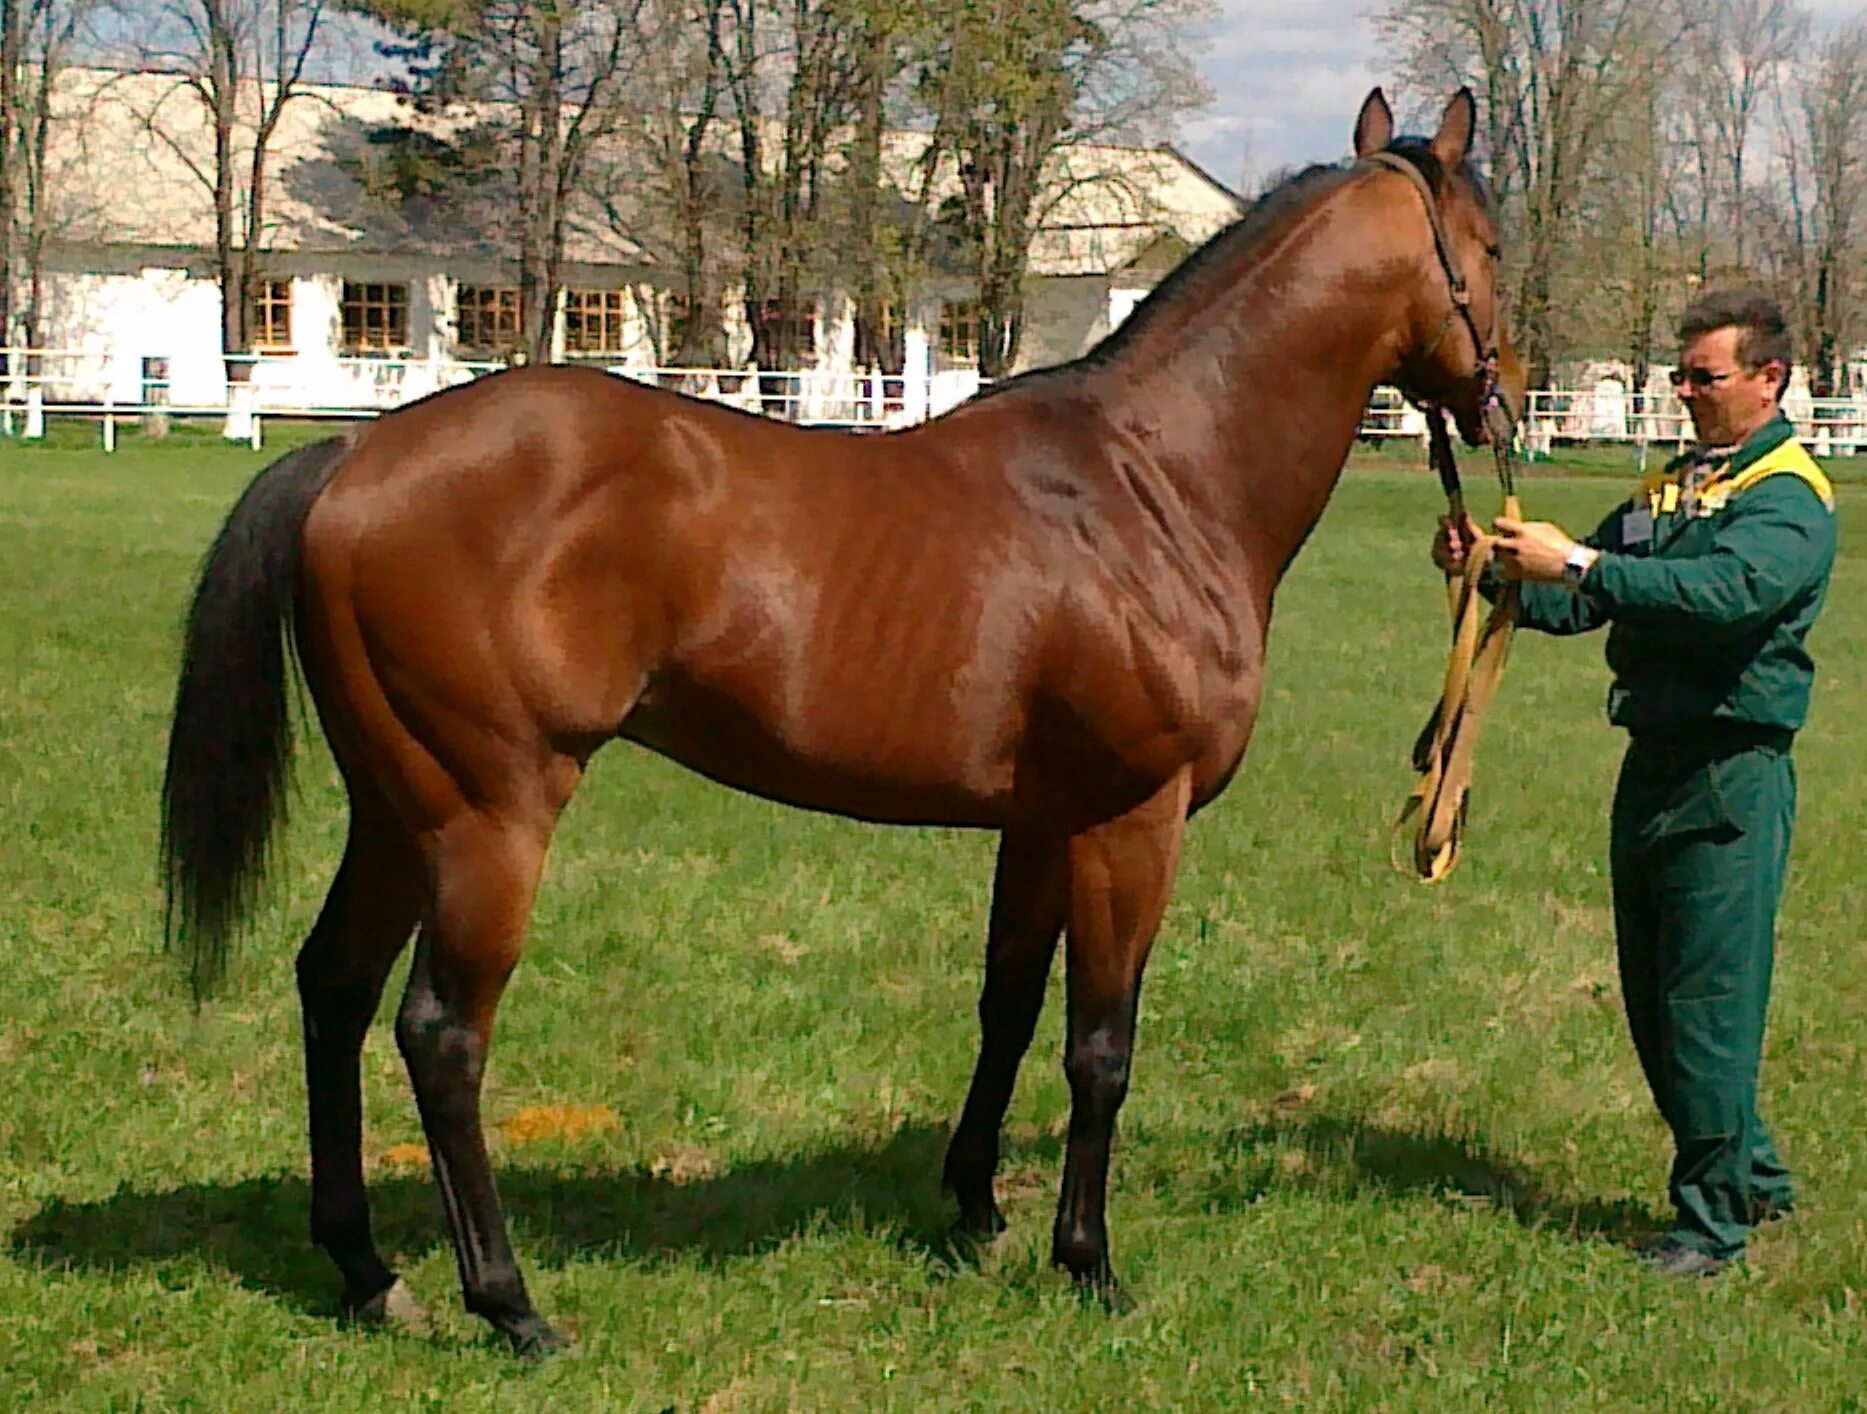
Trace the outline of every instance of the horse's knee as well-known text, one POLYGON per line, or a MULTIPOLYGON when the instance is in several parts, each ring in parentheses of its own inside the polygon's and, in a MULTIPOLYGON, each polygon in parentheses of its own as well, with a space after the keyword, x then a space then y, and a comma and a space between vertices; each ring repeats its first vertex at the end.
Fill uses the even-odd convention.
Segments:
POLYGON ((485 1048, 479 1031, 444 1005, 432 991, 412 987, 396 1014, 395 1031, 398 1048, 418 1085, 458 1081, 471 1090, 477 1087, 485 1048))
POLYGON ((1065 1070, 1074 1100, 1096 1113, 1111 1113, 1120 1107, 1128 1091, 1132 1044, 1130 1037, 1107 1027, 1099 1027, 1080 1039, 1073 1039, 1066 1050, 1065 1070))

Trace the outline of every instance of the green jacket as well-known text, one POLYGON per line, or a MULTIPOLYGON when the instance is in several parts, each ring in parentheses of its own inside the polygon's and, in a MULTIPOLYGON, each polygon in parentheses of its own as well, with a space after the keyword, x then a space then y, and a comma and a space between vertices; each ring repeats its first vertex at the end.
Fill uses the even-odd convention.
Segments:
POLYGON ((1780 415, 1750 438, 1722 468, 1707 472, 1695 497, 1689 487, 1692 472, 1705 464, 1690 453, 1648 478, 1638 493, 1608 516, 1583 542, 1603 552, 1579 585, 1523 584, 1521 625, 1553 634, 1581 633, 1610 623, 1606 657, 1614 676, 1608 699, 1609 720, 1634 732, 1726 721, 1794 731, 1805 722, 1814 672, 1804 641, 1823 604, 1836 552, 1832 491, 1780 415))

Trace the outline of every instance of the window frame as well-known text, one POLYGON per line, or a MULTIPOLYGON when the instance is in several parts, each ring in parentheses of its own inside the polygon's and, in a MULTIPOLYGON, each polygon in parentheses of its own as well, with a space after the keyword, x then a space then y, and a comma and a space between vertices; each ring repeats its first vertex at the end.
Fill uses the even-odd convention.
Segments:
POLYGON ((249 332, 248 353, 277 353, 293 351, 292 332, 293 282, 290 277, 259 276, 255 279, 249 294, 248 326, 249 332))
POLYGON ((454 310, 454 339, 456 354, 465 357, 498 357, 522 345, 524 324, 521 294, 519 286, 458 282, 455 287, 454 310))
POLYGON ((983 338, 983 301, 975 295, 956 299, 943 298, 940 303, 936 348, 943 363, 953 367, 979 367, 983 338))
POLYGON ((614 358, 624 354, 627 346, 629 306, 629 292, 622 287, 578 287, 566 289, 564 300, 564 347, 566 355, 614 358), (599 331, 598 342, 591 344, 583 342, 593 322, 599 331), (596 308, 589 307, 594 300, 596 308))
POLYGON ((407 281, 346 280, 341 283, 339 304, 339 348, 344 356, 392 356, 410 350, 410 287, 407 281), (370 336, 375 332, 382 333, 379 341, 370 336), (352 321, 353 307, 360 317, 352 321), (371 314, 380 314, 380 320, 371 320, 371 314), (358 337, 351 337, 354 328, 358 337))

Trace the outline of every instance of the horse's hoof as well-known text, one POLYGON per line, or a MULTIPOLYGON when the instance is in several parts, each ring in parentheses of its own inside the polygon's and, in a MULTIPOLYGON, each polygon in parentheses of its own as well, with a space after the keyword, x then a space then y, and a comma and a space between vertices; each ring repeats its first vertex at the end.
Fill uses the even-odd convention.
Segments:
POLYGON ((570 1341, 556 1332, 540 1318, 533 1317, 520 1322, 505 1331, 515 1353, 525 1360, 539 1360, 565 1352, 570 1348, 570 1341))
POLYGON ((428 1314, 401 1278, 397 1278, 386 1288, 368 1300, 352 1307, 351 1319, 359 1325, 397 1328, 415 1332, 425 1331, 429 1324, 428 1314))
POLYGON ((1098 1307, 1112 1317, 1123 1317, 1134 1313, 1139 1308, 1123 1286, 1111 1275, 1091 1278, 1079 1278, 1077 1284, 1078 1293, 1084 1304, 1098 1307))
POLYGON ((1119 1283, 1112 1278, 1092 1289, 1094 1298, 1111 1317, 1124 1317, 1134 1314, 1138 1308, 1137 1303, 1119 1283))
POLYGON ((995 1204, 989 1203, 982 1207, 962 1205, 961 1210, 952 1227, 953 1237, 970 1243, 988 1244, 1007 1230, 1008 1224, 995 1204))
POLYGON ((1099 1306, 1111 1316, 1126 1316, 1138 1309, 1105 1260, 1082 1269, 1060 1260, 1056 1263, 1070 1273, 1079 1296, 1084 1303, 1099 1306))

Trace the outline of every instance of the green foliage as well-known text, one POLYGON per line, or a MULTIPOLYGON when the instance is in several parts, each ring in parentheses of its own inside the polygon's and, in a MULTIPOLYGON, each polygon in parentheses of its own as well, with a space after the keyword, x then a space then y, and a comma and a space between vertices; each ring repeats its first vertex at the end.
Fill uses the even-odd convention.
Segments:
POLYGON ((394 205, 421 198, 443 199, 489 182, 500 174, 497 136, 481 128, 449 139, 400 125, 373 128, 365 134, 363 151, 342 163, 373 200, 394 205))
MULTIPOLYGON (((391 1037, 379 1026, 364 1055, 372 1203, 386 1245, 438 1319, 426 1338, 343 1329, 329 1264, 308 1243, 299 1033, 290 962, 342 846, 341 788, 320 746, 304 760, 279 890, 228 996, 196 1015, 159 937, 154 820, 179 621, 197 558, 258 458, 190 428, 105 458, 69 423, 50 448, 0 441, 0 965, 0 1407, 74 1409, 942 1409, 1237 1408, 1256 1399, 1318 1410, 1859 1409, 1867 1399, 1864 1038, 1867 980, 1859 965, 1867 723, 1851 706, 1867 657, 1867 553, 1849 539, 1814 650, 1824 669, 1814 722, 1799 750, 1804 814, 1785 914, 1765 1089, 1767 1113, 1804 1182, 1805 1212, 1757 1242, 1749 1269, 1706 1286, 1670 1287, 1638 1270, 1621 1244, 1659 1218, 1666 1152, 1617 1009, 1603 851, 1617 740, 1602 723, 1599 642, 1520 641, 1481 752, 1469 857, 1446 887, 1422 890, 1388 869, 1386 824, 1405 786, 1403 758, 1443 663, 1443 598, 1424 551, 1438 496, 1430 475, 1377 462, 1351 472, 1279 596, 1261 724, 1240 779, 1191 830, 1181 881, 1153 958, 1112 1184, 1116 1255, 1143 1308, 1119 1321, 1082 1306, 1045 1265, 1065 1103, 1056 988, 1011 1114, 1002 1184, 1013 1231, 975 1265, 950 1246, 936 1168, 972 1064, 990 839, 971 833, 867 828, 735 796, 625 746, 600 756, 556 841, 530 947, 502 1010, 485 1102, 499 1175, 534 1294, 579 1341, 574 1357, 523 1368, 461 1313, 433 1186, 392 1157, 421 1134, 391 1037), (546 1104, 610 1106, 618 1125, 522 1143, 517 1113, 546 1104)), ((1530 512, 1582 524, 1614 493, 1606 481, 1537 475, 1523 489, 1530 512)))
POLYGON ((470 28, 482 7, 481 0, 347 0, 344 8, 380 21, 402 32, 429 32, 470 28))

